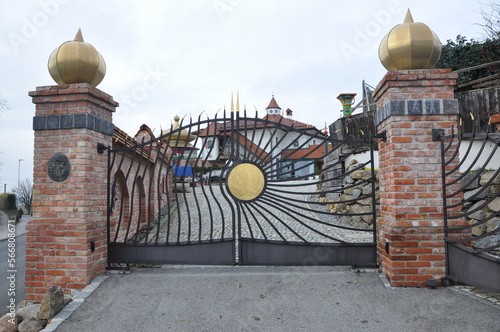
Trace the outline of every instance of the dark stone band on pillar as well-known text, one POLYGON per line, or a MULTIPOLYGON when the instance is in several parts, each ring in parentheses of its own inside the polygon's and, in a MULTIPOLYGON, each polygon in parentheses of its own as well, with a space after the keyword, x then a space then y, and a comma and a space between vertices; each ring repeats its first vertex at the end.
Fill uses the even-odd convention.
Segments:
POLYGON ((114 125, 112 122, 102 119, 90 114, 65 114, 61 115, 53 115, 35 116, 33 119, 33 130, 38 131, 67 129, 84 128, 94 130, 94 131, 112 136, 114 131, 114 125))
POLYGON ((459 115, 458 100, 454 99, 409 99, 405 100, 388 100, 375 114, 375 125, 378 125, 389 117, 395 115, 430 115, 453 114, 459 115))

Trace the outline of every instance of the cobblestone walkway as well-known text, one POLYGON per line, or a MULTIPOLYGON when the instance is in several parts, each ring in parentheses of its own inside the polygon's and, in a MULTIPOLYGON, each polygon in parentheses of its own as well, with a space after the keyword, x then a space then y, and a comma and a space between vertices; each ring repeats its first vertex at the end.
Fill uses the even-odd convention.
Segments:
POLYGON ((296 181, 289 184, 303 184, 299 186, 281 187, 276 188, 287 192, 275 192, 271 183, 264 195, 254 202, 238 204, 231 198, 223 183, 190 188, 186 185, 187 192, 177 193, 177 208, 171 211, 170 217, 166 216, 161 221, 158 242, 164 242, 168 239, 169 243, 182 242, 194 242, 206 240, 233 238, 237 228, 233 220, 241 219, 241 237, 248 238, 289 241, 324 243, 333 243, 341 241, 350 242, 372 242, 374 233, 342 229, 335 226, 343 226, 330 214, 321 214, 327 211, 323 205, 317 204, 313 197, 316 192, 316 187, 308 181, 296 181))

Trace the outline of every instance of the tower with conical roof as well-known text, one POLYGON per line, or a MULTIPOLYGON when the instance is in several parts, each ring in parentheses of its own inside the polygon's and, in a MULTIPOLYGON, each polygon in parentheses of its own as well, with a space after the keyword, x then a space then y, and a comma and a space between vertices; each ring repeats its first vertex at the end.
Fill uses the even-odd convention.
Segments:
POLYGON ((274 93, 270 102, 266 109, 267 114, 270 115, 280 115, 281 113, 281 109, 277 103, 274 97, 274 93))

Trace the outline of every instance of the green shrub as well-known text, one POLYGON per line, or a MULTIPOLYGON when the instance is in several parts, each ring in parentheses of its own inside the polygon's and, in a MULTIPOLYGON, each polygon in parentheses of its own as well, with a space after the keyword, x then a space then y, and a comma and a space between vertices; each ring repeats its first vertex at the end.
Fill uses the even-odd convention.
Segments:
POLYGON ((7 197, 7 209, 16 209, 16 195, 14 194, 8 194, 7 197))

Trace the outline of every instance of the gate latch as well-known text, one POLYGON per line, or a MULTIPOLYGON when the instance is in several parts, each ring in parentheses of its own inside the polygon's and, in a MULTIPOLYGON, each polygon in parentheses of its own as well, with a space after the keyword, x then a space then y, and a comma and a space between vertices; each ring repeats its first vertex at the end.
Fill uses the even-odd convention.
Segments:
POLYGON ((444 135, 444 129, 438 128, 440 129, 434 128, 432 130, 432 141, 441 141, 443 139, 444 135))
POLYGON ((97 151, 99 154, 103 154, 106 149, 107 151, 108 147, 107 147, 103 144, 102 143, 98 143, 97 146, 97 151))

